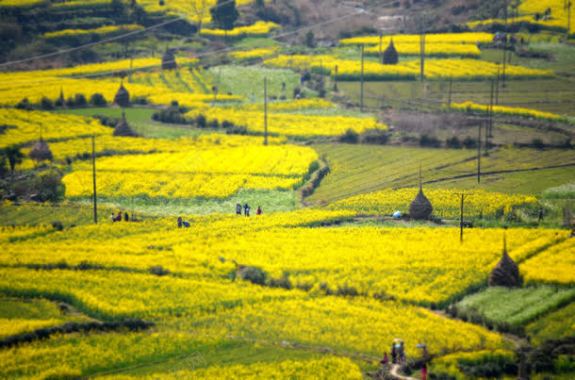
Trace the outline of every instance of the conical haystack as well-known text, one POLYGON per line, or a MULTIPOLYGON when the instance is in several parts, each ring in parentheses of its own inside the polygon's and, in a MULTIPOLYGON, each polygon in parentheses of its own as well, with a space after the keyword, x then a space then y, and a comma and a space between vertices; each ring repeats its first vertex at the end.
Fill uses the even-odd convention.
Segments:
POLYGON ((433 211, 433 207, 431 203, 423 192, 422 185, 421 166, 419 172, 419 189, 418 193, 415 198, 410 205, 409 214, 412 219, 419 220, 427 220, 430 218, 433 211))
POLYGON ((114 103, 121 107, 129 107, 130 105, 130 95, 128 91, 123 85, 123 80, 116 94, 114 99, 114 103))
POLYGON ((383 54, 383 64, 389 65, 393 65, 397 64, 399 60, 399 56, 397 51, 394 45, 393 39, 391 39, 390 43, 386 49, 383 54))
POLYGON ((113 134, 115 136, 130 137, 134 137, 138 135, 131 129, 126 119, 125 112, 122 113, 122 118, 115 127, 113 134))
POLYGON ((433 212, 433 207, 431 203, 428 199, 423 192, 421 186, 417 195, 410 205, 409 214, 412 219, 419 220, 428 220, 433 212))
POLYGON ((488 282, 489 286, 518 287, 522 286, 522 279, 520 275, 518 266, 508 254, 506 245, 506 241, 504 238, 504 247, 502 257, 490 274, 488 282))
POLYGON ((53 159, 53 155, 47 143, 41 138, 37 143, 35 143, 29 154, 30 158, 38 162, 46 160, 50 161, 53 159))

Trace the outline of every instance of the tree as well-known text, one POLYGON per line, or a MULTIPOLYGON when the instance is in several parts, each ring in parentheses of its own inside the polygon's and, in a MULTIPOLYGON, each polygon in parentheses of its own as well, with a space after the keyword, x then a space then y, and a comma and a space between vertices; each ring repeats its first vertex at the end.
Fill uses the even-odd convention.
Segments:
POLYGON ((314 33, 311 30, 307 32, 305 36, 305 45, 310 48, 314 48, 316 46, 315 37, 314 33))
POLYGON ((203 21, 207 15, 208 8, 207 0, 191 0, 191 4, 190 7, 195 17, 197 26, 197 31, 198 35, 201 32, 203 21))
POLYGON ((239 16, 236 6, 235 0, 217 0, 216 5, 210 9, 211 16, 214 23, 221 29, 225 30, 229 30, 233 29, 235 23, 239 16))
POLYGON ((122 1, 123 0, 112 0, 111 2, 111 6, 113 14, 117 16, 119 16, 123 15, 125 11, 125 7, 122 1))
POLYGON ((24 156, 22 152, 21 152, 19 148, 11 146, 4 149, 4 154, 7 158, 9 163, 12 177, 14 176, 14 173, 16 165, 21 163, 24 156))

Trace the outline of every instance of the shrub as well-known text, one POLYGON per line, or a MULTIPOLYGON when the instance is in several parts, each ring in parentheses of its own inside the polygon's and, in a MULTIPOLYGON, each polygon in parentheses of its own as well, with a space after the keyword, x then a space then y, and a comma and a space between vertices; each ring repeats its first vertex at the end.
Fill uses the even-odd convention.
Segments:
POLYGON ((160 276, 164 276, 170 274, 170 271, 167 269, 163 268, 163 266, 153 266, 149 268, 149 272, 154 275, 160 276))
POLYGON ((437 148, 441 147, 441 143, 436 137, 427 135, 428 134, 424 134, 420 137, 419 141, 419 145, 423 147, 430 147, 437 148))
POLYGON ((355 287, 349 286, 347 284, 342 286, 338 286, 337 290, 336 290, 335 294, 339 296, 349 296, 354 297, 359 295, 359 293, 355 287))
POLYGON ((66 100, 65 105, 68 107, 73 107, 77 104, 75 104, 75 99, 71 97, 66 100))
POLYGON ((98 93, 96 93, 92 95, 90 99, 90 104, 92 104, 94 106, 106 106, 107 104, 107 102, 105 98, 102 94, 98 93))
POLYGON ((40 106, 42 110, 53 110, 54 108, 54 104, 50 99, 46 97, 42 97, 41 101, 40 106))
POLYGON ((473 138, 470 137, 466 137, 463 141, 462 143, 465 148, 468 149, 472 149, 477 148, 477 140, 473 138))
POLYGON ((358 143, 359 139, 359 134, 353 130, 352 129, 348 129, 344 134, 339 137, 339 141, 345 143, 355 144, 358 143))
POLYGON ((247 281, 260 285, 264 285, 266 280, 267 275, 265 271, 258 267, 248 266, 240 266, 236 272, 236 277, 241 279, 247 281))
POLYGON ((152 117, 153 120, 162 122, 166 123, 179 124, 186 124, 187 122, 184 116, 180 113, 178 109, 169 108, 169 109, 162 110, 153 114, 152 117))
POLYGON ((446 141, 446 146, 449 148, 457 149, 461 149, 463 146, 461 142, 458 137, 454 136, 455 137, 448 138, 446 141))
POLYGON ((545 148, 545 145, 543 141, 539 138, 534 138, 531 143, 532 147, 536 148, 537 149, 541 150, 545 148))
POLYGON ((57 231, 62 231, 64 228, 63 223, 60 221, 52 221, 51 224, 53 228, 57 231))
POLYGON ((80 107, 85 107, 88 103, 85 96, 83 94, 79 93, 74 96, 74 100, 75 106, 80 107))
POLYGON ((241 135, 246 135, 248 132, 246 127, 244 126, 234 126, 226 130, 226 134, 230 134, 230 135, 234 134, 241 135))
POLYGON ((231 122, 227 120, 223 120, 221 124, 221 127, 225 129, 231 128, 235 126, 234 125, 233 122, 231 122))
POLYGON ((41 173, 34 179, 33 187, 36 192, 38 200, 43 202, 47 201, 56 202, 64 198, 65 187, 62 181, 62 176, 57 170, 52 169, 41 173))
POLYGON ((201 114, 197 116, 195 122, 198 128, 206 128, 207 126, 207 121, 206 117, 202 114, 201 114))
POLYGON ((17 109, 26 110, 31 110, 32 108, 32 106, 29 101, 28 98, 25 98, 21 100, 16 106, 17 109))
POLYGON ((362 133, 360 139, 362 143, 369 144, 385 145, 389 141, 389 136, 387 132, 379 129, 368 129, 362 133))
POLYGON ((273 287, 288 289, 292 289, 292 285, 287 274, 285 272, 282 277, 278 279, 270 279, 268 286, 273 287))

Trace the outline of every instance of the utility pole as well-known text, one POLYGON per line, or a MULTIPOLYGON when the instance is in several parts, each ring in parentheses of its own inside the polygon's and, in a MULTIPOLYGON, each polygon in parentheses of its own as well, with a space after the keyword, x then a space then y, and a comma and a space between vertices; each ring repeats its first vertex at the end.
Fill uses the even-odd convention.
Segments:
POLYGON ((335 92, 339 92, 338 83, 338 76, 339 70, 338 65, 335 65, 334 70, 334 82, 333 91, 335 92))
POLYGON ((486 125, 485 124, 484 143, 484 156, 488 156, 489 154, 488 150, 489 146, 489 133, 488 135, 490 120, 489 113, 489 109, 488 111, 488 115, 486 121, 485 119, 486 125))
POLYGON ((364 110, 364 53, 365 45, 361 44, 361 63, 360 84, 360 111, 363 112, 364 110))
POLYGON ((495 79, 492 79, 491 82, 490 104, 489 109, 489 138, 493 138, 494 117, 494 110, 495 90, 495 79))
POLYGON ((481 120, 478 124, 478 130, 477 151, 477 183, 480 184, 481 180, 481 139, 482 125, 481 120))
POLYGON ((383 63, 383 44, 382 46, 383 40, 383 32, 380 32, 379 39, 379 63, 383 63))
POLYGON ((426 37, 424 27, 422 23, 421 27, 420 38, 420 80, 424 82, 425 72, 425 46, 426 40, 425 42, 426 37))
POLYGON ((506 86, 505 82, 506 78, 506 73, 507 53, 508 31, 508 0, 505 0, 504 5, 504 11, 505 29, 504 27, 505 35, 503 47, 503 62, 502 83, 502 87, 505 88, 506 86))
POLYGON ((268 109, 267 105, 268 101, 267 92, 267 77, 264 77, 264 145, 267 146, 268 144, 268 109))
POLYGON ((449 80, 448 95, 448 108, 451 108, 452 98, 452 89, 453 79, 451 76, 449 80))
POLYGON ((499 103, 499 91, 500 79, 501 71, 500 73, 500 68, 498 67, 496 80, 495 95, 495 104, 498 105, 499 103))
POLYGON ((572 0, 567 0, 567 5, 566 3, 567 9, 567 22, 566 39, 566 43, 568 40, 571 28, 571 18, 572 4, 572 0))
POLYGON ((95 143, 95 135, 92 135, 92 162, 93 196, 93 219, 95 224, 99 223, 98 222, 97 207, 97 198, 96 175, 96 166, 95 143))
POLYGON ((461 193, 460 198, 460 243, 463 243, 463 235, 464 207, 464 200, 465 196, 464 193, 461 193))

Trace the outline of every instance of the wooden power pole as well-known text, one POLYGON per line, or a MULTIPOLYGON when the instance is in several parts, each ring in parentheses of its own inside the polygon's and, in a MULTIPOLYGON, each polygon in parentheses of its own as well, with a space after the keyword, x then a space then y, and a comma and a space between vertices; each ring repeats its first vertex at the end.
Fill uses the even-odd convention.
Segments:
POLYGON ((567 11, 567 24, 566 37, 565 41, 567 42, 569 37, 571 26, 571 18, 572 4, 572 0, 567 0, 567 5, 566 3, 567 11))
POLYGON ((264 145, 268 146, 268 110, 267 103, 268 105, 267 86, 267 77, 264 77, 264 145))
POLYGON ((478 130, 477 151, 477 183, 479 184, 481 181, 481 138, 482 126, 482 122, 481 120, 478 124, 478 130))
POLYGON ((464 193, 461 193, 460 198, 460 243, 463 243, 463 234, 464 216, 464 200, 465 196, 464 193))
POLYGON ((361 48, 361 63, 360 84, 360 111, 363 112, 364 110, 364 53, 365 47, 362 43, 361 48))
POLYGON ((426 37, 424 27, 422 23, 421 27, 420 38, 420 80, 423 81, 425 77, 425 49, 426 37))
POLYGON ((490 104, 489 109, 489 135, 488 133, 489 138, 493 138, 494 117, 494 112, 495 92, 495 79, 492 79, 491 82, 490 104))
POLYGON ((98 222, 97 205, 97 197, 96 174, 96 165, 95 142, 95 135, 92 135, 92 168, 93 190, 93 219, 95 224, 99 223, 98 222))

